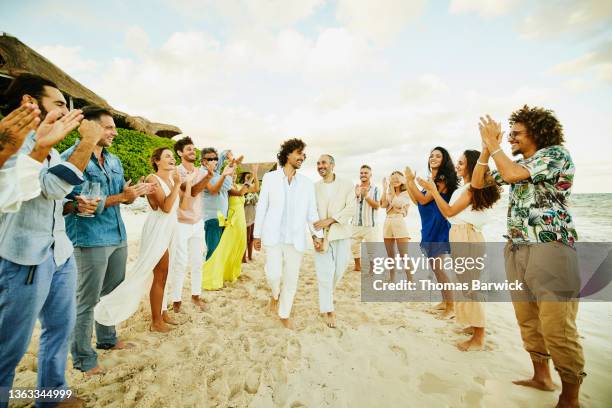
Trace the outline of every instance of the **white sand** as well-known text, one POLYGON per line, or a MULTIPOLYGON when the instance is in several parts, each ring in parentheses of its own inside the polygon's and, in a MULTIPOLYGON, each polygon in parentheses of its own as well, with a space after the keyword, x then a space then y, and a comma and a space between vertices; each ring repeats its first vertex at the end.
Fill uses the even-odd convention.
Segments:
MULTIPOLYGON (((361 303, 360 298, 360 275, 349 270, 336 290, 336 306, 339 322, 338 329, 327 329, 318 315, 318 296, 312 255, 306 255, 302 266, 300 284, 294 305, 295 331, 288 331, 265 312, 269 294, 263 275, 263 254, 258 254, 255 262, 245 267, 240 280, 224 290, 204 293, 210 309, 206 312, 197 312, 188 301, 178 318, 182 325, 167 335, 149 333, 149 299, 144 299, 138 313, 118 328, 121 339, 137 344, 136 349, 127 351, 99 351, 101 366, 109 369, 107 374, 90 378, 69 367, 68 382, 90 406, 111 407, 179 407, 183 406, 256 407, 407 407, 553 407, 559 392, 543 392, 512 385, 510 380, 528 377, 531 373, 530 359, 523 349, 511 304, 487 304, 487 346, 485 351, 462 353, 453 344, 465 337, 454 332, 457 327, 452 321, 439 321, 425 311, 430 305, 421 303, 361 303)), ((585 407, 612 407, 611 367, 612 357, 612 303, 583 303, 579 315, 578 324, 585 351, 587 377, 582 388, 582 402, 585 407)), ((28 352, 19 366, 14 386, 34 386, 36 382, 36 356, 39 332, 38 328, 28 352)), ((124 211, 130 238, 138 238, 145 214, 130 214, 124 211)), ((137 255, 137 240, 130 239, 130 262, 137 255)), ((189 284, 187 279, 183 299, 189 299, 189 284)))

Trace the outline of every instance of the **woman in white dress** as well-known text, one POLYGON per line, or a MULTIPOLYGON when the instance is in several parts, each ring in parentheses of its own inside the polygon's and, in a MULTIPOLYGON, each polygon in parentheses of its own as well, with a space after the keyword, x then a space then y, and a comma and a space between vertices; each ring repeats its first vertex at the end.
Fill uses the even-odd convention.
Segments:
MULTIPOLYGON (((484 256, 485 250, 484 237, 482 233, 483 226, 489 221, 491 208, 500 198, 500 189, 494 184, 482 189, 475 190, 470 187, 471 176, 480 156, 480 152, 475 150, 466 150, 457 162, 456 169, 457 175, 463 177, 463 185, 454 191, 448 203, 442 198, 433 182, 417 178, 420 185, 433 195, 436 205, 451 224, 449 239, 451 246, 451 256, 456 259, 461 257, 474 259, 484 256)), ((471 335, 469 340, 458 343, 457 346, 461 351, 479 350, 483 349, 485 338, 485 315, 484 304, 478 295, 471 291, 464 291, 464 301, 456 302, 455 310, 458 323, 464 326, 464 333, 471 335)), ((466 269, 460 273, 457 270, 457 276, 460 281, 469 283, 472 279, 479 279, 481 271, 476 268, 466 269)))
MULTIPOLYGON (((126 275, 125 280, 110 293, 102 297, 94 310, 94 316, 96 321, 104 325, 115 325, 127 319, 136 312, 144 294, 150 287, 150 297, 152 320, 150 331, 166 332, 170 330, 166 323, 176 324, 168 315, 165 307, 162 308, 169 263, 169 256, 178 222, 176 213, 179 205, 180 183, 180 176, 177 170, 173 152, 167 148, 158 148, 152 154, 151 163, 156 173, 148 176, 146 181, 158 187, 152 192, 146 196, 153 210, 148 215, 142 230, 138 260, 126 275)), ((189 189, 191 180, 186 180, 189 189)))

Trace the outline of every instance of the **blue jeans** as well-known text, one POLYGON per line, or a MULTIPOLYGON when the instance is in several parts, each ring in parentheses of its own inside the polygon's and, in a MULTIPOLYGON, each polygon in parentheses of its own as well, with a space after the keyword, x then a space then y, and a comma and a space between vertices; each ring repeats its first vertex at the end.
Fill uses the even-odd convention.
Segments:
MULTIPOLYGON (((77 289, 77 314, 75 326, 71 341, 71 350, 73 367, 82 371, 87 371, 97 366, 97 354, 91 344, 94 322, 93 311, 101 296, 107 295, 124 280, 126 269, 127 255, 127 244, 123 243, 117 246, 95 247, 90 248, 82 247, 75 248, 75 257, 78 268, 77 289)), ((97 348, 108 349, 116 345, 117 341, 115 327, 102 325, 95 322, 97 348)))
MULTIPOLYGON (((37 318, 41 321, 41 332, 38 359, 38 374, 37 387, 49 389, 67 389, 65 377, 69 337, 74 327, 76 298, 75 296, 77 271, 74 257, 70 257, 62 266, 56 266, 52 254, 41 264, 36 266, 27 266, 16 264, 0 257, 0 389, 12 388, 16 367, 27 350, 37 318), (25 283, 31 271, 35 271, 30 284, 25 283)), ((6 395, 0 395, 0 401, 7 401, 6 395)), ((9 405, 5 402, 0 402, 0 407, 4 408, 9 405)))
POLYGON ((206 259, 207 260, 211 257, 220 242, 221 238, 224 228, 219 226, 219 222, 216 218, 205 221, 204 225, 205 235, 205 240, 207 248, 206 259))

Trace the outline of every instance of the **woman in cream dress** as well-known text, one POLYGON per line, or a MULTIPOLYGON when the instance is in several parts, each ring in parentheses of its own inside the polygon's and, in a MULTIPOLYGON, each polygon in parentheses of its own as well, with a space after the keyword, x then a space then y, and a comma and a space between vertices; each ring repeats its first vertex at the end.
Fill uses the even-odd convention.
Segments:
MULTIPOLYGON (((482 233, 483 226, 488 222, 491 208, 500 197, 499 188, 495 185, 479 190, 471 189, 470 184, 471 176, 476 165, 480 152, 473 150, 466 150, 457 162, 456 169, 458 176, 463 177, 463 185, 453 192, 448 204, 437 190, 434 182, 417 178, 420 185, 433 195, 435 201, 441 212, 451 224, 449 239, 451 246, 451 256, 455 258, 464 257, 475 258, 483 256, 485 251, 484 237, 482 233)), ((457 322, 465 327, 464 332, 472 336, 469 340, 456 344, 461 351, 480 350, 484 347, 486 321, 485 316, 484 303, 479 300, 478 295, 470 291, 463 291, 464 301, 456 302, 455 307, 457 322)), ((469 282, 473 279, 479 279, 481 271, 476 268, 472 268, 456 274, 460 282, 469 282)))
MULTIPOLYGON (((126 275, 125 280, 110 293, 102 297, 94 310, 94 319, 102 325, 115 325, 127 319, 136 312, 144 294, 150 289, 150 298, 152 321, 150 331, 166 332, 170 330, 166 323, 176 324, 165 311, 164 292, 169 266, 171 249, 178 222, 177 217, 177 209, 179 205, 180 181, 180 176, 177 170, 173 152, 167 148, 159 148, 154 151, 151 158, 151 163, 156 173, 147 176, 147 182, 154 183, 157 187, 147 198, 153 210, 148 215, 143 226, 138 259, 126 275)), ((190 188, 191 178, 185 181, 190 194, 190 188)))

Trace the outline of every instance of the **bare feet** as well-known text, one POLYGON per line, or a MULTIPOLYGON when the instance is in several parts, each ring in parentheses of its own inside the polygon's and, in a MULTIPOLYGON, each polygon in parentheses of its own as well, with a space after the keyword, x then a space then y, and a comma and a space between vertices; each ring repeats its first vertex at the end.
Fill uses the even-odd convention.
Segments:
POLYGON ((446 304, 445 302, 441 302, 439 303, 433 307, 433 310, 445 310, 446 308, 446 304))
POLYGON ((479 351, 483 350, 484 346, 484 341, 483 341, 473 337, 468 340, 464 342, 460 342, 456 344, 457 348, 462 351, 479 351))
POLYGON ((268 307, 268 312, 273 315, 278 313, 279 304, 279 300, 272 297, 271 296, 268 307))
POLYGON ((174 313, 180 313, 181 306, 182 302, 180 301, 176 301, 178 302, 173 302, 173 309, 174 313))
POLYGON ((336 328, 336 322, 335 313, 333 312, 327 312, 325 316, 325 320, 326 324, 329 328, 336 328))
POLYGON ((192 303, 202 311, 205 311, 206 309, 206 305, 204 300, 197 295, 192 295, 191 299, 192 303))
POLYGON ((451 308, 446 308, 440 315, 436 317, 436 319, 441 320, 451 319, 455 317, 455 315, 454 308, 450 307, 451 308))
POLYGON ((153 323, 150 326, 150 331, 153 332, 167 333, 171 331, 172 329, 163 321, 159 322, 153 323))
POLYGON ((93 368, 85 372, 85 374, 88 376, 103 375, 106 373, 106 370, 99 366, 97 366, 93 368))
POLYGON ((512 381, 514 384, 533 388, 544 391, 554 391, 555 387, 552 380, 537 380, 532 378, 528 380, 518 380, 512 381))
POLYGON ((287 329, 293 329, 293 325, 289 318, 280 318, 281 324, 287 329))
POLYGON ((164 322, 173 325, 178 325, 179 323, 170 317, 167 311, 163 311, 162 314, 162 318, 164 322))
POLYGON ((132 349, 136 347, 136 345, 132 343, 120 341, 119 341, 110 349, 113 350, 117 350, 132 349))

